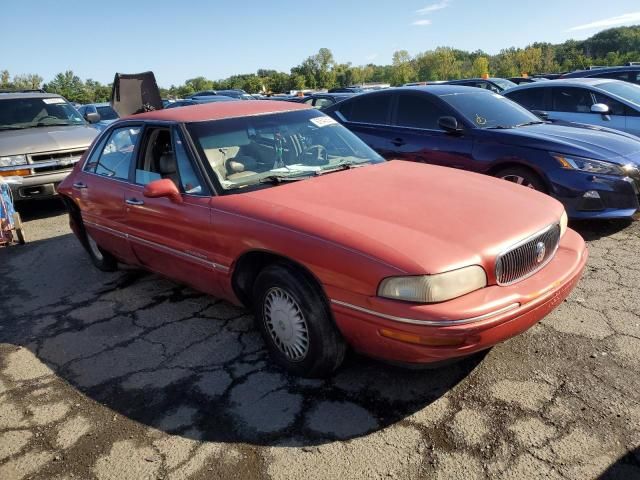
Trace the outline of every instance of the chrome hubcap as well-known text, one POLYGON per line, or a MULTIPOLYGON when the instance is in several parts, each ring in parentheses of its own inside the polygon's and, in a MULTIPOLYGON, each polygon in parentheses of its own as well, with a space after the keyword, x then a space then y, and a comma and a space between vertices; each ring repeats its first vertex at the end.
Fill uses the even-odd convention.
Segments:
POLYGON ((507 175, 502 177, 502 179, 515 183, 522 185, 528 188, 535 189, 534 185, 523 177, 516 175, 507 175))
POLYGON ((94 239, 87 232, 87 236, 88 244, 92 254, 100 261, 103 259, 103 255, 94 239))
POLYGON ((306 356, 309 349, 309 333, 307 323, 297 302, 284 290, 278 287, 273 287, 266 293, 263 310, 264 320, 269 334, 280 351, 291 361, 302 361, 306 356))

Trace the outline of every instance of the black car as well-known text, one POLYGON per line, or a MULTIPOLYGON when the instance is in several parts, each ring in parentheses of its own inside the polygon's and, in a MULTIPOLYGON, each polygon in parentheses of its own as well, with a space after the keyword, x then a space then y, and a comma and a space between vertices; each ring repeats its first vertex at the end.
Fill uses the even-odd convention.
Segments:
POLYGON ((527 84, 528 83, 532 83, 540 81, 545 81, 549 79, 542 77, 512 77, 507 79, 517 85, 527 84))
POLYGON ((365 91, 363 88, 359 87, 351 86, 353 87, 339 87, 333 88, 328 90, 328 93, 361 93, 365 91))
POLYGON ((463 169, 496 176, 550 194, 564 204, 571 218, 603 218, 630 217, 637 211, 640 182, 640 138, 622 132, 547 123, 511 100, 486 90, 453 85, 434 85, 422 87, 402 87, 358 95, 327 108, 325 112, 348 128, 386 159, 407 160, 463 169))
POLYGON ((622 80, 637 84, 640 84, 640 65, 630 65, 626 66, 596 68, 593 69, 576 71, 564 74, 560 78, 564 79, 573 78, 602 78, 622 80))
POLYGON ((298 97, 297 102, 312 106, 317 109, 324 109, 337 103, 343 100, 353 97, 357 93, 318 93, 303 97, 298 97))
POLYGON ((489 78, 485 79, 481 78, 473 78, 469 79, 453 80, 441 83, 441 85, 453 85, 473 87, 489 90, 495 93, 499 93, 505 90, 516 86, 516 84, 507 79, 499 78, 489 78))

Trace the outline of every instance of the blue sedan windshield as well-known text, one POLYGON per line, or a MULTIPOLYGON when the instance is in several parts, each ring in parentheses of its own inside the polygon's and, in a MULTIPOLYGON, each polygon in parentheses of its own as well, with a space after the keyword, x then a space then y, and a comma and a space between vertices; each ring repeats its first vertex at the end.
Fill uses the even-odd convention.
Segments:
POLYGON ((446 94, 440 96, 440 99, 449 104, 477 128, 513 128, 520 125, 535 123, 539 123, 540 119, 521 106, 510 100, 498 94, 479 91, 477 92, 474 91, 470 92, 446 94))

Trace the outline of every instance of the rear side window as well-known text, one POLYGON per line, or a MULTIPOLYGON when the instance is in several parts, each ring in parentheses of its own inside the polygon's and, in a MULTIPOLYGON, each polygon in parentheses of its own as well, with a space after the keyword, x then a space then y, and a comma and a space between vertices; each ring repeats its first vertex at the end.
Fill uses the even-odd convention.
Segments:
POLYGON ((507 94, 506 97, 512 100, 524 107, 530 110, 545 110, 544 96, 547 89, 543 88, 531 88, 512 92, 507 94))
POLYGON ((364 95, 348 103, 344 107, 340 109, 341 114, 349 121, 354 122, 370 123, 375 124, 388 124, 391 102, 391 95, 387 94, 377 95, 364 95))
POLYGON ((399 95, 397 108, 396 123, 399 126, 424 129, 436 130, 440 129, 438 125, 438 119, 442 116, 447 115, 447 113, 422 95, 405 95, 399 95))
POLYGON ((576 113, 590 113, 592 104, 593 104, 590 91, 585 89, 569 87, 570 88, 554 87, 552 90, 552 111, 576 113))
POLYGON ((99 146, 86 164, 85 171, 108 177, 120 179, 128 179, 130 166, 138 140, 140 131, 140 127, 125 127, 113 130, 107 141, 99 146))

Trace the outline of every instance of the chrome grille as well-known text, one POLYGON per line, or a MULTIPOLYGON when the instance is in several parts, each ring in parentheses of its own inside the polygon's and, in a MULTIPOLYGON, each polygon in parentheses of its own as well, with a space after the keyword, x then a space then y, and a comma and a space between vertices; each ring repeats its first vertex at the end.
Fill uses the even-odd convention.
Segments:
POLYGON ((559 224, 554 224, 542 231, 526 239, 499 256, 496 261, 495 272, 498 285, 508 285, 528 277, 538 271, 552 259, 558 247, 560 236, 560 228, 559 224))
POLYGON ((34 162, 48 162, 57 161, 62 164, 67 164, 75 163, 82 155, 86 149, 80 149, 78 150, 67 151, 61 152, 54 152, 35 154, 30 155, 30 159, 34 162))

